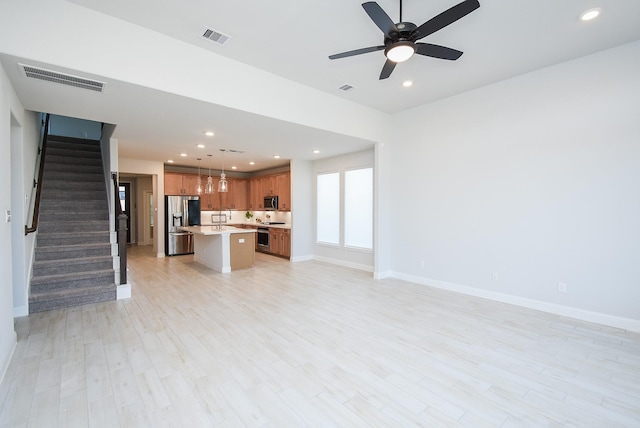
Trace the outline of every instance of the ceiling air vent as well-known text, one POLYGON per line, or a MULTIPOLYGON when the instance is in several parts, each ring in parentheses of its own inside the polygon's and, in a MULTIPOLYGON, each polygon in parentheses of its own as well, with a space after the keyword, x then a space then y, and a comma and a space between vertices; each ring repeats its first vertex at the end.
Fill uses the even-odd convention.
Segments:
POLYGON ((229 41, 231 37, 225 34, 213 29, 209 28, 205 28, 205 30, 202 36, 207 39, 212 41, 221 46, 223 46, 229 41))
POLYGON ((72 86, 102 93, 106 83, 77 76, 31 66, 23 64, 19 64, 19 66, 25 76, 31 78, 72 86))
POLYGON ((345 84, 341 86, 340 85, 339 89, 346 92, 347 91, 349 91, 355 89, 355 87, 349 84, 345 84))

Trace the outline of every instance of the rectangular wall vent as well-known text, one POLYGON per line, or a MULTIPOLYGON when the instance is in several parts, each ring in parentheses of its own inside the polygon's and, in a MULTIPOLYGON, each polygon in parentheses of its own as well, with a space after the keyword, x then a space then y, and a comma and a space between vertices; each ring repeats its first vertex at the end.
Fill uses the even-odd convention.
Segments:
POLYGON ((353 89, 355 89, 355 87, 349 84, 345 84, 339 87, 339 89, 343 91, 349 91, 353 89))
POLYGON ((203 37, 214 42, 218 45, 223 46, 229 41, 231 37, 219 31, 209 28, 205 28, 203 35, 203 37))
POLYGON ((31 66, 23 64, 18 64, 25 77, 32 78, 62 84, 98 92, 103 93, 106 83, 77 76, 31 66))

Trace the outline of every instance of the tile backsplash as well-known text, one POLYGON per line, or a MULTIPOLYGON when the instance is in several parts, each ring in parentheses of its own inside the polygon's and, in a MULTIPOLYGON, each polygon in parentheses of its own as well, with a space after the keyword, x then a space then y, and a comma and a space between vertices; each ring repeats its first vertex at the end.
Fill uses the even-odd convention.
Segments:
POLYGON ((284 222, 286 225, 291 223, 291 211, 250 211, 255 215, 248 221, 245 216, 246 211, 228 210, 224 210, 222 211, 201 211, 201 224, 212 224, 212 215, 226 214, 227 218, 227 223, 258 223, 257 219, 259 219, 263 222, 284 222))

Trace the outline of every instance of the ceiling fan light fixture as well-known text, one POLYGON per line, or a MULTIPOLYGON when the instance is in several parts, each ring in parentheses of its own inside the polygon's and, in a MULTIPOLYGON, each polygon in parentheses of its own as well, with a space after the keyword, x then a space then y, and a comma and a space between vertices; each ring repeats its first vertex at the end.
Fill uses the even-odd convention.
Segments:
POLYGON ((385 50, 385 54, 388 59, 396 63, 404 62, 413 56, 416 50, 415 43, 408 41, 399 41, 391 45, 385 50))

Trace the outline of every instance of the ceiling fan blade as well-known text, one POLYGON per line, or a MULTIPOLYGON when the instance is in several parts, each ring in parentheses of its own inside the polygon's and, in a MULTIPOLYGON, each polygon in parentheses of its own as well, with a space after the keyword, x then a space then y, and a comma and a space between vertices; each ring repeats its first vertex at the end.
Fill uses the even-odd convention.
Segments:
POLYGON ((395 24, 382 8, 375 2, 364 2, 362 6, 366 12, 373 21, 382 31, 386 36, 390 36, 391 33, 398 33, 399 31, 395 24))
POLYGON ((452 60, 457 60, 464 52, 443 46, 425 43, 417 43, 416 53, 422 55, 441 59, 452 60))
POLYGON ((388 59, 387 59, 384 65, 380 75, 379 80, 387 79, 391 74, 393 71, 397 63, 388 59))
POLYGON ((375 46, 373 47, 369 47, 345 52, 332 55, 329 56, 329 59, 333 60, 336 59, 348 57, 363 54, 381 50, 385 49, 385 46, 375 46))
POLYGON ((431 34, 460 19, 480 7, 478 0, 466 0, 441 13, 423 24, 413 31, 411 35, 412 40, 418 40, 431 34))

